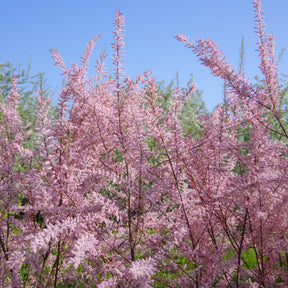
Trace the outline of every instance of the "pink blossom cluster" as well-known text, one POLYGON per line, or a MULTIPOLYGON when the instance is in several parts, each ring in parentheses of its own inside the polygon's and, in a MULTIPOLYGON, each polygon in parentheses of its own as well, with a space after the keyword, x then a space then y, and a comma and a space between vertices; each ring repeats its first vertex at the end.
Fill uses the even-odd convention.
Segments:
POLYGON ((186 91, 176 88, 168 112, 162 109, 159 100, 162 96, 149 69, 132 80, 124 75, 124 18, 121 13, 116 13, 113 49, 114 77, 110 77, 104 63, 106 56, 102 54, 97 61, 96 76, 90 78, 87 74, 88 61, 97 39, 92 39, 79 63, 67 68, 58 51, 53 51, 53 58, 65 76, 65 84, 60 94, 56 119, 48 113, 50 100, 38 92, 37 127, 37 148, 33 150, 24 149, 22 145, 26 131, 17 110, 18 100, 17 86, 15 82, 6 103, 0 103, 0 287, 7 287, 236 287, 288 287, 288 237, 287 214, 288 209, 287 144, 271 138, 271 131, 288 138, 280 116, 280 90, 274 51, 273 37, 266 34, 260 0, 255 0, 256 30, 259 40, 260 69, 264 77, 263 86, 256 87, 229 65, 220 50, 212 40, 200 40, 193 42, 183 35, 176 36, 211 70, 213 75, 223 79, 226 87, 225 102, 208 115, 200 115, 201 135, 185 135, 179 118, 184 103, 194 91, 195 85, 190 85, 186 91))

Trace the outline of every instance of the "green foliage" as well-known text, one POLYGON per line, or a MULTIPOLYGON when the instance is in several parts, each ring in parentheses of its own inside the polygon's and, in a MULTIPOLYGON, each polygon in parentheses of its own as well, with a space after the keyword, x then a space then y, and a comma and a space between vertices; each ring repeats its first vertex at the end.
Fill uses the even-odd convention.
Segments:
POLYGON ((231 249, 226 250, 223 256, 222 255, 222 259, 225 261, 228 261, 235 253, 235 249, 229 248, 231 249))
POLYGON ((40 226, 41 227, 42 227, 44 220, 44 218, 40 211, 39 210, 35 216, 35 220, 37 224, 38 223, 40 226))
POLYGON ((170 286, 166 284, 184 275, 194 274, 193 273, 193 272, 196 268, 195 264, 194 264, 193 260, 189 260, 186 256, 178 252, 177 248, 175 247, 174 246, 170 252, 166 251, 171 254, 170 255, 170 260, 167 259, 163 262, 167 265, 166 266, 162 271, 155 274, 153 278, 157 279, 154 283, 153 287, 158 288, 170 287, 170 286), (176 271, 171 267, 175 267, 175 265, 180 268, 180 269, 176 271))
POLYGON ((172 80, 169 85, 165 85, 165 81, 162 81, 158 83, 158 89, 157 93, 161 96, 158 99, 159 103, 161 104, 161 108, 166 112, 168 111, 170 106, 173 93, 174 80, 172 80))
MULTIPOLYGON (((182 108, 181 114, 179 118, 182 122, 182 128, 186 136, 190 136, 197 137, 201 135, 201 131, 202 127, 198 117, 201 114, 208 113, 204 102, 202 98, 203 91, 197 90, 193 93, 190 93, 187 99, 182 108)), ((166 86, 164 81, 158 83, 158 93, 160 96, 158 100, 161 105, 161 107, 164 111, 164 113, 168 111, 170 107, 173 93, 175 88, 175 82, 177 87, 179 86, 178 73, 175 78, 166 86)), ((187 85, 190 86, 193 82, 193 75, 187 85)), ((182 92, 185 91, 185 88, 181 88, 182 92)))
POLYGON ((116 149, 114 152, 114 153, 113 157, 112 157, 115 163, 119 163, 123 161, 124 160, 123 157, 123 153, 119 150, 116 149))
POLYGON ((190 135, 199 136, 202 134, 200 132, 202 128, 198 116, 201 114, 207 113, 207 111, 204 103, 202 99, 202 91, 197 90, 192 94, 191 94, 187 101, 184 103, 180 117, 180 120, 182 120, 182 127, 186 135, 190 135))
POLYGON ((245 126, 239 126, 237 130, 237 138, 239 142, 243 142, 248 144, 251 137, 251 132, 250 134, 251 128, 250 124, 245 126))
POLYGON ((27 280, 28 282, 29 272, 30 264, 24 263, 23 263, 20 270, 20 275, 24 284, 26 284, 27 280))
POLYGON ((254 249, 250 248, 249 250, 246 250, 242 252, 241 256, 245 263, 243 265, 244 268, 248 269, 250 268, 255 269, 257 266, 257 261, 256 254, 254 249))
MULTIPOLYGON (((270 136, 271 134, 272 139, 278 140, 283 142, 288 143, 287 135, 283 135, 283 127, 287 132, 288 130, 288 101, 287 97, 288 93, 288 75, 282 75, 281 82, 281 90, 280 95, 281 95, 279 116, 278 114, 278 116, 281 123, 281 126, 280 124, 274 116, 272 119, 274 126, 274 128, 273 126, 274 131, 271 131, 270 136)), ((271 115, 268 115, 269 118, 271 118, 271 115)))
POLYGON ((240 49, 239 50, 239 58, 238 71, 241 72, 244 70, 245 58, 245 47, 244 36, 242 36, 240 49))
MULTIPOLYGON (((36 138, 35 127, 36 121, 35 112, 37 111, 36 94, 36 90, 41 91, 44 97, 52 97, 52 92, 47 83, 44 72, 41 71, 34 75, 31 75, 31 62, 27 69, 22 68, 20 64, 17 69, 11 62, 0 63, 0 102, 6 101, 8 95, 9 95, 13 78, 17 78, 18 92, 20 96, 19 104, 17 109, 25 127, 25 131, 29 130, 34 132, 29 134, 23 142, 23 147, 29 149, 36 148, 36 138)), ((51 107, 50 113, 55 115, 55 107, 51 107)))

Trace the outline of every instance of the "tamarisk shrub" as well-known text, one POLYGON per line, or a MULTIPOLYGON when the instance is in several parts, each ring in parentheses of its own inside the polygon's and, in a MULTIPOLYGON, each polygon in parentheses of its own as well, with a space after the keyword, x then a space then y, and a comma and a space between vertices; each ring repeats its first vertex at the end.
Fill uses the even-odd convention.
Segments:
POLYGON ((36 118, 36 129, 38 133, 38 147, 33 151, 33 157, 26 156, 27 168, 24 175, 17 183, 25 200, 25 205, 13 205, 13 213, 21 214, 18 242, 6 263, 11 270, 12 287, 17 275, 22 286, 57 287, 75 286, 79 283, 86 287, 147 286, 153 283, 153 275, 157 273, 159 264, 165 268, 163 256, 160 252, 166 237, 170 233, 167 227, 170 221, 165 212, 173 202, 173 194, 175 189, 174 178, 171 178, 171 168, 178 174, 179 167, 173 167, 174 161, 169 154, 169 150, 174 149, 177 154, 180 148, 181 128, 178 117, 184 100, 193 90, 192 86, 182 95, 178 91, 170 112, 165 115, 159 105, 156 81, 151 75, 150 70, 138 76, 135 81, 124 77, 123 62, 123 39, 124 17, 117 12, 115 23, 113 64, 115 65, 114 78, 109 78, 103 63, 106 55, 101 55, 96 66, 97 78, 89 78, 86 74, 89 57, 97 39, 92 39, 82 57, 80 65, 74 64, 71 68, 67 68, 58 51, 53 51, 54 60, 63 72, 66 81, 60 95, 56 119, 49 119, 48 108, 50 99, 43 97, 40 90, 37 97, 38 107, 36 118), (68 111, 68 103, 73 103, 68 111))
POLYGON ((189 136, 181 127, 181 113, 186 100, 195 92, 195 84, 190 84, 185 91, 175 87, 169 109, 163 111, 156 81, 149 70, 137 76, 135 80, 125 77, 124 60, 124 17, 120 12, 116 12, 113 50, 113 76, 104 66, 106 55, 101 54, 96 65, 96 77, 87 76, 88 62, 97 38, 89 42, 79 64, 67 68, 57 49, 52 52, 53 58, 65 77, 65 85, 60 94, 56 119, 48 113, 50 100, 40 90, 37 94, 38 109, 36 114, 37 148, 29 151, 21 147, 24 135, 22 123, 16 111, 17 101, 16 85, 11 91, 7 104, 1 103, 1 178, 0 261, 1 285, 5 287, 240 287, 287 287, 287 281, 287 170, 287 146, 270 136, 271 131, 287 138, 287 132, 281 122, 279 100, 280 90, 272 36, 266 34, 260 2, 255 0, 256 30, 259 40, 260 69, 264 77, 262 85, 258 87, 249 83, 244 74, 231 69, 220 50, 213 41, 200 39, 194 43, 181 34, 177 36, 211 71, 214 75, 223 79, 226 88, 224 104, 217 107, 211 114, 199 115, 201 131, 189 136), (24 168, 19 172, 15 166, 17 156, 24 168))
POLYGON ((207 219, 207 232, 209 233, 214 252, 219 255, 223 274, 215 284, 239 287, 250 283, 252 287, 262 287, 287 286, 287 262, 285 258, 287 254, 287 187, 286 178, 287 156, 287 147, 283 143, 270 140, 270 132, 278 133, 287 138, 287 132, 281 122, 279 115, 280 90, 273 36, 266 34, 260 0, 255 0, 254 4, 256 19, 256 32, 259 38, 258 47, 260 62, 259 67, 264 77, 262 87, 253 87, 243 74, 231 69, 219 48, 210 40, 199 40, 195 42, 189 42, 188 38, 182 35, 176 37, 195 53, 202 63, 210 68, 212 74, 223 79, 225 84, 226 90, 224 105, 218 107, 206 122, 206 136, 201 149, 202 162, 207 157, 206 163, 201 163, 202 169, 206 167, 206 173, 202 173, 202 182, 194 171, 196 166, 188 162, 186 166, 187 171, 191 170, 190 183, 198 187, 202 205, 210 209, 207 219), (275 125, 281 129, 275 129, 275 125))
POLYGON ((14 269, 15 265, 14 263, 10 268, 7 264, 11 259, 11 252, 17 249, 20 231, 19 224, 17 220, 22 218, 22 214, 13 214, 13 207, 18 201, 20 205, 24 199, 18 196, 20 192, 17 185, 21 178, 20 172, 15 170, 15 164, 21 154, 24 158, 30 156, 30 151, 24 149, 21 145, 25 136, 29 134, 24 132, 24 128, 20 117, 17 111, 19 96, 17 92, 17 82, 14 78, 11 83, 10 93, 7 97, 6 103, 0 103, 0 152, 0 176, 0 232, 0 245, 1 249, 0 258, 0 285, 4 287, 6 277, 12 276, 13 280, 13 285, 19 285, 20 277, 14 269))

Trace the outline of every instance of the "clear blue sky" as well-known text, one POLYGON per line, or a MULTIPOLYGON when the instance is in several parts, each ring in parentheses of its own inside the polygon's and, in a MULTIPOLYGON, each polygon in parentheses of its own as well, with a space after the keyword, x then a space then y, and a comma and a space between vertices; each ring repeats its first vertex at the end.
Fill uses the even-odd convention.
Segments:
MULTIPOLYGON (((16 65, 21 64, 26 68, 30 55, 32 63, 32 73, 44 71, 52 88, 61 87, 61 78, 59 69, 55 67, 49 51, 50 47, 59 49, 67 65, 78 62, 88 41, 99 33, 103 36, 97 45, 90 63, 94 67, 98 55, 104 48, 111 55, 111 46, 114 15, 117 9, 124 13, 126 25, 126 74, 134 78, 138 72, 142 72, 147 68, 152 69, 158 80, 164 80, 168 83, 179 71, 181 84, 185 85, 193 72, 195 82, 200 90, 203 90, 203 98, 210 111, 221 100, 222 94, 221 81, 213 78, 206 67, 202 67, 192 53, 173 38, 175 34, 181 33, 196 39, 200 37, 213 39, 223 51, 232 65, 237 65, 239 60, 239 50, 242 36, 245 36, 245 70, 250 79, 259 73, 257 69, 258 62, 255 43, 257 39, 254 33, 254 18, 252 0, 168 0, 164 1, 150 0, 141 1, 133 0, 27 0, 2 0, 0 23, 1 29, 0 62, 10 61, 16 65)), ((276 53, 288 45, 288 0, 262 0, 262 7, 265 12, 267 31, 275 35, 276 43, 276 53)), ((280 72, 288 74, 288 52, 282 59, 280 66, 280 72)), ((112 62, 108 61, 108 68, 112 62)))

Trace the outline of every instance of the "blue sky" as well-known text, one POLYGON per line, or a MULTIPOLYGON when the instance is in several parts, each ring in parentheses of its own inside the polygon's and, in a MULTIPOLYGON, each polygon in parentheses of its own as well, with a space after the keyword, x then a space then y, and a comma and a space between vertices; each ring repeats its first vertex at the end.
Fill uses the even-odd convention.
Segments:
MULTIPOLYGON (((232 65, 237 65, 239 61, 239 52, 242 35, 245 39, 245 70, 249 78, 253 79, 256 74, 260 75, 257 67, 259 63, 255 51, 257 38, 254 32, 254 17, 252 0, 168 0, 164 1, 150 0, 141 1, 133 0, 45 0, 10 0, 1 2, 0 33, 0 63, 10 61, 16 65, 21 64, 26 68, 30 56, 32 63, 32 73, 44 71, 51 87, 57 91, 61 86, 60 70, 54 64, 49 52, 49 48, 58 48, 67 65, 79 61, 87 43, 93 36, 102 35, 91 58, 91 66, 95 66, 96 58, 103 49, 111 56, 111 47, 114 16, 117 9, 124 13, 126 25, 125 49, 126 53, 126 74, 133 78, 139 73, 150 67, 158 81, 163 80, 168 84, 178 71, 181 85, 185 85, 193 73, 196 86, 203 91, 203 98, 209 110, 213 109, 222 98, 223 91, 222 82, 210 76, 208 68, 201 66, 199 62, 190 51, 174 39, 174 35, 181 33, 195 39, 200 38, 212 38, 222 50, 232 65)), ((288 47, 288 19, 287 15, 288 7, 288 0, 262 0, 262 7, 265 12, 265 18, 268 32, 275 35, 277 54, 283 48, 288 47)), ((288 52, 281 60, 279 68, 280 72, 288 74, 288 52)), ((107 64, 108 68, 112 62, 108 58, 107 64)))

